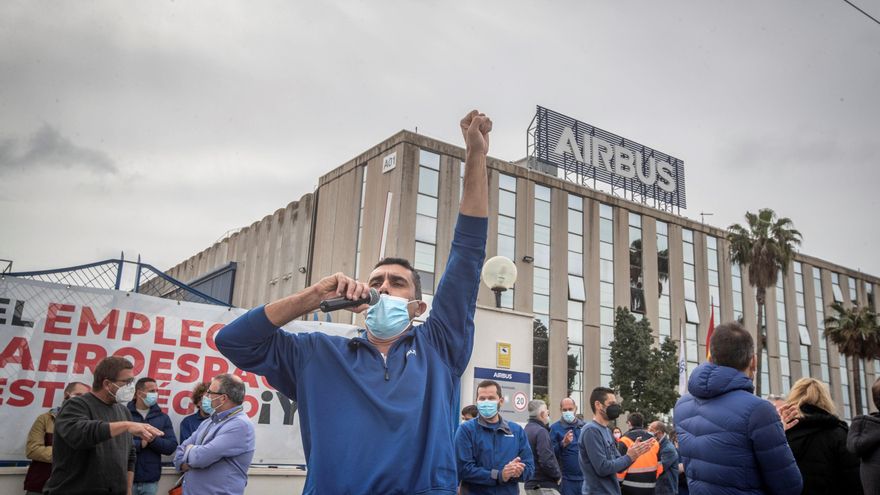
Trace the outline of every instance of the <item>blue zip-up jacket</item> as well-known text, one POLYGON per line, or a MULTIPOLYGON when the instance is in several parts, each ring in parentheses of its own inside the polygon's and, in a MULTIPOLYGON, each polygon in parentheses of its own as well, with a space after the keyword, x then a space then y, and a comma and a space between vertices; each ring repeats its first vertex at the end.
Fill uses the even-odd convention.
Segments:
POLYGON ((263 307, 251 310, 219 331, 215 341, 219 351, 240 369, 265 376, 271 385, 297 402, 301 432, 308 470, 304 494, 333 494, 362 493, 401 494, 456 493, 457 485, 453 438, 458 416, 459 382, 473 351, 474 315, 487 234, 487 218, 459 215, 446 269, 437 288, 429 317, 422 325, 413 328, 390 347, 386 360, 365 337, 347 338, 316 333, 289 333, 270 324, 263 307))
POLYGON ((164 436, 157 437, 143 448, 140 437, 132 437, 137 456, 134 475, 134 482, 142 482, 146 483, 159 481, 161 474, 161 456, 173 454, 178 445, 170 417, 161 411, 158 405, 151 406, 145 419, 137 410, 135 401, 130 401, 127 405, 133 421, 148 424, 164 432, 164 436))
POLYGON ((203 421, 209 418, 209 416, 202 416, 198 409, 194 414, 185 417, 180 424, 180 442, 181 444, 187 440, 198 428, 203 421))
POLYGON ((580 467, 578 456, 578 446, 582 428, 586 424, 583 420, 576 418, 574 423, 568 423, 563 420, 558 421, 552 424, 550 430, 551 443, 562 470, 562 475, 564 480, 578 481, 583 481, 583 473, 580 467), (573 431, 573 438, 571 443, 565 448, 562 447, 562 441, 568 431, 573 431))
POLYGON ((780 418, 772 404, 754 395, 752 381, 740 371, 708 362, 699 366, 693 371, 688 384, 689 393, 680 398, 674 410, 674 415, 681 456, 685 467, 690 493, 696 495, 751 495, 766 494, 770 495, 801 494, 802 478, 794 457, 788 444, 780 418))
POLYGON ((535 468, 532 452, 526 435, 522 427, 515 423, 506 421, 499 416, 499 423, 488 423, 480 417, 467 421, 460 426, 455 435, 455 451, 458 475, 461 482, 462 494, 475 495, 489 495, 506 494, 515 495, 519 493, 518 483, 528 481, 533 476, 535 468), (516 457, 520 457, 520 461, 526 465, 521 476, 504 482, 501 474, 505 465, 516 457))
POLYGON ((675 495, 678 493, 679 473, 678 467, 679 461, 679 455, 673 444, 665 434, 659 444, 659 460, 663 467, 663 471, 656 481, 655 490, 655 495, 675 495))

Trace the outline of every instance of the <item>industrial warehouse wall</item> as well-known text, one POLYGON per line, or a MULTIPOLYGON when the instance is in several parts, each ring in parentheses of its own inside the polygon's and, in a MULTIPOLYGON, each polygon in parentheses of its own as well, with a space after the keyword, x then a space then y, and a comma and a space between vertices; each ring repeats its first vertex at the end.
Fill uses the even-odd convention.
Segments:
POLYGON ((167 271, 168 275, 185 282, 192 281, 234 261, 238 264, 232 302, 233 306, 248 308, 264 304, 302 289, 306 286, 306 282, 313 212, 315 207, 315 196, 310 193, 300 199, 229 236, 167 271))

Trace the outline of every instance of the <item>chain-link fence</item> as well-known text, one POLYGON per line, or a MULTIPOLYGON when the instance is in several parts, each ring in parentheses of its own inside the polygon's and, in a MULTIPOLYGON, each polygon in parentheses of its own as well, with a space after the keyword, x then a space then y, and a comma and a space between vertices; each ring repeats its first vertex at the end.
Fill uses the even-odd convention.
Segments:
POLYGON ((0 271, 0 275, 30 279, 76 287, 122 290, 179 301, 230 306, 225 302, 214 298, 182 282, 171 277, 149 264, 138 261, 125 260, 124 256, 119 259, 110 259, 92 263, 70 267, 49 270, 22 272, 0 271))

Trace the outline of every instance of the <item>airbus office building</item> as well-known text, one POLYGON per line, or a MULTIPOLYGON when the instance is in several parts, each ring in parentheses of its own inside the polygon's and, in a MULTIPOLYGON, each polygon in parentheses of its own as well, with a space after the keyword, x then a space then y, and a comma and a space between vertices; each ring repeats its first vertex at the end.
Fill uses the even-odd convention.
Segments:
MULTIPOLYGON (((613 337, 614 309, 621 305, 649 319, 656 338, 677 340, 684 330, 688 372, 706 359, 705 340, 713 310, 716 324, 741 318, 749 329, 756 329, 756 302, 746 269, 731 264, 724 230, 676 215, 684 205, 684 164, 676 158, 540 107, 529 131, 529 157, 516 163, 489 158, 489 235, 486 258, 502 254, 515 262, 519 273, 515 286, 501 296, 503 311, 531 316, 542 322, 527 340, 533 348, 513 350, 531 354, 530 369, 514 370, 531 374, 531 395, 546 397, 551 405, 570 394, 584 411, 590 389, 610 382, 610 343, 613 337), (608 184, 609 192, 599 191, 598 183, 608 184)), ((409 258, 420 273, 428 301, 445 267, 461 194, 464 152, 460 147, 403 130, 321 177, 317 190, 211 246, 168 271, 170 275, 241 307, 253 307, 295 292, 326 275, 339 270, 365 281, 377 259, 389 256, 409 258)), ((862 390, 853 389, 853 364, 825 339, 823 322, 832 302, 873 306, 879 278, 800 253, 774 287, 767 290, 766 317, 767 344, 761 377, 764 393, 786 394, 797 379, 811 375, 829 384, 843 419, 855 416, 855 394, 861 394, 863 407, 874 409, 868 390, 880 371, 880 361, 862 363, 862 390)), ((478 306, 494 309, 496 296, 481 283, 478 306)), ((474 355, 496 352, 493 348, 474 348, 474 355)), ((349 322, 350 313, 342 312, 332 316, 349 322)))

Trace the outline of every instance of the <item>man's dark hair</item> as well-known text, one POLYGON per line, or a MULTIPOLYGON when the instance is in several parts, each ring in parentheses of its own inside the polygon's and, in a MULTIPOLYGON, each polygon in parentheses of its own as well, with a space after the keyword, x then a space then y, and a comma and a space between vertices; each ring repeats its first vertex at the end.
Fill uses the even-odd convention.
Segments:
POLYGON ((194 405, 200 404, 202 398, 209 387, 209 382, 201 382, 195 386, 192 392, 191 399, 194 405))
POLYGON ((420 276, 408 260, 402 258, 388 257, 379 261, 374 267, 374 269, 385 265, 398 265, 408 269, 411 273, 414 287, 415 297, 416 300, 422 300, 422 290, 420 276))
POLYGON ((593 389, 590 395, 590 406, 593 413, 596 413, 595 404, 597 401, 604 404, 606 399, 609 394, 614 394, 614 391, 612 389, 605 387, 597 387, 593 389))
POLYGON ((127 369, 133 369, 133 364, 125 358, 115 356, 111 356, 102 360, 96 367, 93 379, 93 390, 98 391, 102 389, 104 380, 115 381, 120 372, 127 369))
POLYGON ((497 391, 497 394, 499 398, 503 397, 502 392, 501 386, 497 382, 490 380, 482 380, 477 386, 477 391, 481 388, 485 388, 495 386, 497 391))
POLYGON ((639 429, 644 428, 644 417, 641 413, 633 412, 628 417, 628 421, 634 429, 639 429))
POLYGON ((880 410, 880 378, 878 378, 872 386, 872 393, 873 401, 876 407, 880 410))
POLYGON ((474 405, 469 405, 464 407, 461 411, 461 415, 464 416, 469 416, 473 418, 477 417, 479 413, 477 407, 474 405))
POLYGON ((219 387, 218 392, 226 395, 234 404, 239 405, 243 403, 245 395, 245 385, 243 381, 237 380, 230 374, 221 374, 216 376, 215 376, 213 380, 218 381, 219 387))
POLYGON ((739 370, 744 370, 748 368, 755 353, 753 338, 743 325, 737 322, 730 322, 717 326, 712 335, 710 342, 711 361, 717 365, 729 367, 739 370))
POLYGON ((75 381, 68 383, 64 390, 64 395, 69 395, 74 389, 77 385, 81 385, 88 388, 90 387, 86 384, 81 382, 75 381))
POLYGON ((143 377, 139 379, 138 379, 136 383, 135 387, 137 391, 143 390, 143 389, 147 383, 155 383, 156 381, 154 378, 150 377, 143 377))

